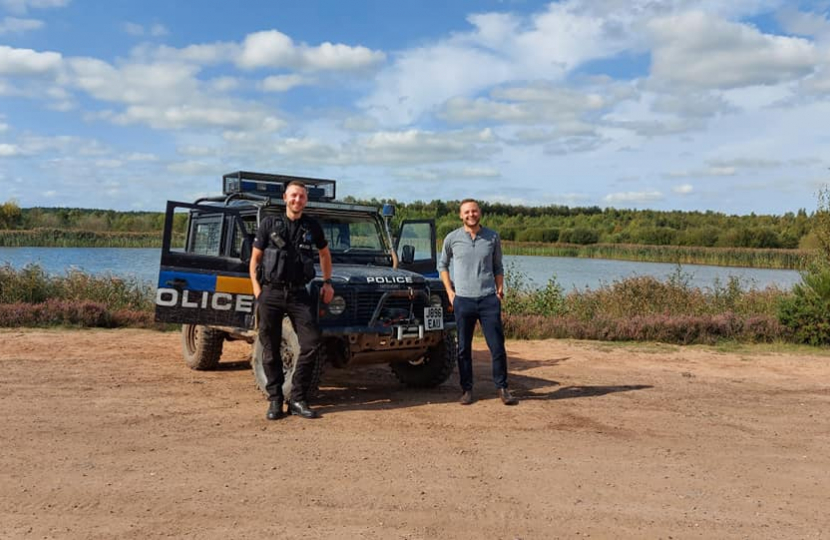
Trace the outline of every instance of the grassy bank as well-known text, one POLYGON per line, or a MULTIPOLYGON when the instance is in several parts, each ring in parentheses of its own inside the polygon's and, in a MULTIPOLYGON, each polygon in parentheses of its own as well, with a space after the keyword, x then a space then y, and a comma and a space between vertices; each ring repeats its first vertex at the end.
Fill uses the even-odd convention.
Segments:
MULTIPOLYGON (((514 269, 508 268, 504 316, 507 337, 517 339, 569 338, 614 341, 655 341, 684 344, 709 344, 725 341, 747 343, 766 342, 806 342, 780 320, 780 306, 794 299, 794 293, 773 287, 761 290, 744 288, 737 278, 705 290, 690 286, 687 278, 679 271, 665 282, 649 277, 633 277, 611 283, 594 290, 574 290, 566 293, 555 281, 550 281, 544 289, 530 289, 524 276, 514 269)), ((85 327, 153 327, 154 291, 151 285, 113 277, 98 277, 75 271, 59 276, 49 276, 36 264, 17 270, 7 265, 0 267, 0 327, 80 326, 85 327)))
POLYGON ((689 286, 688 281, 679 273, 665 283, 652 277, 633 277, 611 283, 594 290, 574 290, 567 293, 553 280, 543 290, 532 290, 516 282, 516 274, 509 276, 504 308, 505 335, 515 339, 571 338, 610 341, 654 341, 683 344, 712 344, 724 341, 747 343, 789 342, 794 333, 779 320, 779 306, 793 294, 773 287, 762 290, 745 289, 737 279, 705 290, 689 286))
POLYGON ((586 245, 566 244, 522 243, 505 241, 503 247, 504 253, 511 255, 551 256, 608 259, 642 262, 655 262, 685 264, 697 264, 718 266, 800 270, 810 252, 803 250, 775 249, 723 248, 664 246, 624 244, 596 244, 586 245))
POLYGON ((153 322, 154 290, 150 285, 138 281, 108 276, 94 276, 78 271, 71 271, 61 276, 48 275, 39 265, 31 265, 18 270, 8 265, 0 266, 0 327, 36 327, 59 326, 98 327, 136 327, 153 328, 158 326, 153 322))

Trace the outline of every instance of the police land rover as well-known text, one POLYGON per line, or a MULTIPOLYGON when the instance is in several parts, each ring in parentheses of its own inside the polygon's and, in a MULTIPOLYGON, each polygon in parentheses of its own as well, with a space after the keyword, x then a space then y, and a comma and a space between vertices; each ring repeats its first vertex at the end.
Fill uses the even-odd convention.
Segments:
MULTIPOLYGON (((316 260, 316 277, 307 285, 312 298, 318 299, 315 312, 324 339, 315 365, 312 392, 318 387, 324 362, 337 368, 370 363, 388 363, 400 382, 413 387, 435 387, 448 379, 455 365, 455 322, 449 310, 447 295, 436 271, 436 240, 433 220, 404 220, 393 244, 390 223, 395 208, 385 205, 381 212, 376 207, 335 202, 336 181, 320 179, 239 171, 223 175, 223 195, 200 199, 193 203, 168 201, 166 213, 155 311, 158 322, 181 323, 183 353, 186 364, 194 370, 209 370, 217 368, 225 340, 245 340, 253 345, 251 361, 257 386, 264 392, 265 381, 256 329, 255 302, 248 269, 254 236, 259 222, 267 216, 284 214, 283 190, 291 180, 301 180, 308 187, 308 204, 303 212, 318 220, 325 234, 333 261, 332 284, 336 295, 328 305, 320 301, 321 273, 316 260), (187 224, 184 242, 174 240, 175 224, 186 218, 187 224)), ((281 352, 285 374, 284 394, 288 396, 299 345, 289 319, 283 321, 281 352)))

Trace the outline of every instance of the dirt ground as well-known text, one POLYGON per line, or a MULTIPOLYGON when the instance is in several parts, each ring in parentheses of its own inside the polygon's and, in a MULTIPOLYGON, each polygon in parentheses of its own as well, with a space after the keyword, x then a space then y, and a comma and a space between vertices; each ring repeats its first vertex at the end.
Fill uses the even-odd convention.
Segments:
POLYGON ((408 390, 397 384, 386 365, 327 371, 316 405, 324 416, 316 421, 293 417, 274 422, 265 420, 266 403, 254 387, 243 343, 228 344, 218 372, 194 372, 181 361, 178 334, 147 331, 24 331, 0 331, 0 538, 252 538, 445 539, 654 538, 830 538, 830 356, 769 353, 726 353, 711 349, 560 341, 508 342, 512 387, 522 402, 507 408, 495 398, 484 343, 476 342, 476 404, 460 407, 456 378, 433 390, 408 390))

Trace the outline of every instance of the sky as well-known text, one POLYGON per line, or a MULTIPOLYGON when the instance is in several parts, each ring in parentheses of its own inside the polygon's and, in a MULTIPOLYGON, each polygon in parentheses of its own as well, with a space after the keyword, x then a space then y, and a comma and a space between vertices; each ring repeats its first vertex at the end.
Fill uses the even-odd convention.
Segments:
POLYGON ((775 0, 421 0, 413 3, 384 0, 241 0, 237 2, 210 0, 0 0, 0 203, 12 200, 23 207, 43 206, 162 211, 167 200, 187 201, 221 192, 221 174, 242 170, 336 179, 338 196, 416 201, 476 199, 522 205, 557 205, 778 215, 817 208, 817 195, 830 180, 830 0, 807 2, 775 0))

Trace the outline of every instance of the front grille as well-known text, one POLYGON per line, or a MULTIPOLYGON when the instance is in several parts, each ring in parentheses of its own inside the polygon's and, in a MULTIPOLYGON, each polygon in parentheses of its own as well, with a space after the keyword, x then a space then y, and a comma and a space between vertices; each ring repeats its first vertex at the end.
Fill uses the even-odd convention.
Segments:
MULTIPOLYGON (((386 293, 394 293, 387 295, 376 322, 376 326, 386 327, 402 324, 422 323, 425 308, 428 307, 428 299, 424 293, 425 287, 413 287, 413 298, 409 299, 409 288, 379 290, 375 288, 349 287, 347 291, 343 286, 335 285, 336 294, 344 297, 347 305, 346 311, 340 316, 336 317, 330 315, 324 316, 319 321, 321 326, 327 328, 342 326, 368 326, 378 306, 386 293)), ((441 291, 437 293, 441 296, 445 324, 454 322, 454 315, 449 309, 446 293, 441 291)))
MULTIPOLYGON (((420 320, 423 316, 424 310, 427 306, 427 302, 422 294, 415 294, 411 301, 408 296, 395 296, 389 295, 383 303, 377 322, 384 326, 414 322, 412 318, 420 320)), ((356 320, 361 324, 368 324, 374 314, 386 291, 367 291, 358 294, 356 301, 356 320)), ((408 288, 402 291, 408 294, 408 288)))

